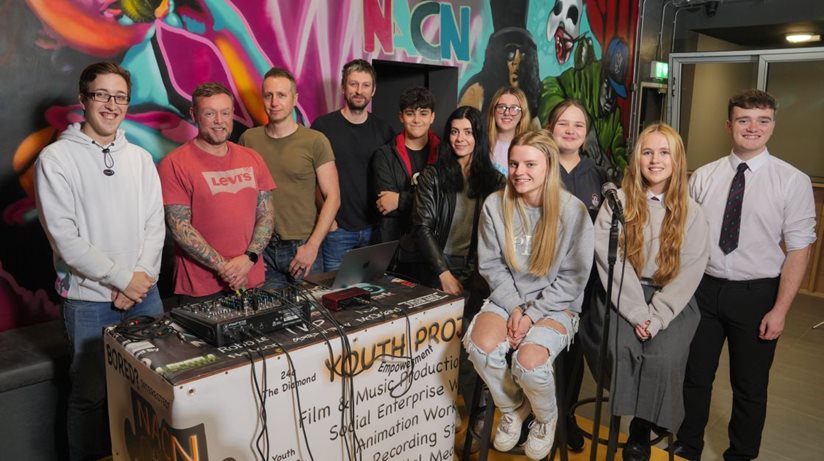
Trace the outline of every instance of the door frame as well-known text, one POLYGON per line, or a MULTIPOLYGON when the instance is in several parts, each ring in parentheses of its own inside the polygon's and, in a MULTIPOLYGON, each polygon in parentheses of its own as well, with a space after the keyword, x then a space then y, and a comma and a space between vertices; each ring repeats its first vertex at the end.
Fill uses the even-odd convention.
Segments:
POLYGON ((753 50, 675 53, 670 54, 669 61, 670 77, 669 81, 668 104, 668 123, 676 129, 680 130, 682 66, 690 64, 715 63, 758 63, 757 74, 757 89, 766 90, 769 63, 800 61, 824 60, 824 47, 812 47, 810 48, 787 49, 753 50))

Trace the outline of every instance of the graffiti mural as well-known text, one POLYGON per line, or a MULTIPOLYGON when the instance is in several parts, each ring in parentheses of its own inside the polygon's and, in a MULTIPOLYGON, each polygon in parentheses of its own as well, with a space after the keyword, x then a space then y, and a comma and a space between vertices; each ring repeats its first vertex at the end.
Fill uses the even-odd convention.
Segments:
POLYGON ((32 167, 41 149, 72 123, 84 120, 75 88, 80 70, 92 61, 114 60, 133 73, 132 103, 123 126, 130 141, 147 149, 157 161, 197 132, 188 114, 192 90, 203 81, 221 81, 236 97, 235 137, 248 127, 267 122, 260 92, 262 74, 276 64, 294 72, 299 94, 295 117, 308 126, 315 117, 340 107, 342 93, 338 84, 341 65, 355 58, 457 67, 459 74, 458 95, 460 102, 482 107, 498 87, 515 83, 527 92, 536 124, 543 124, 549 111, 565 96, 582 99, 594 121, 591 156, 617 174, 625 163, 624 130, 627 124, 637 3, 629 0, 460 0, 453 1, 375 0, 30 0, 0 2, 0 74, 5 84, 0 91, 7 112, 0 137, 0 203, 3 238, 0 242, 0 331, 58 316, 50 249, 37 220, 32 193, 32 167))

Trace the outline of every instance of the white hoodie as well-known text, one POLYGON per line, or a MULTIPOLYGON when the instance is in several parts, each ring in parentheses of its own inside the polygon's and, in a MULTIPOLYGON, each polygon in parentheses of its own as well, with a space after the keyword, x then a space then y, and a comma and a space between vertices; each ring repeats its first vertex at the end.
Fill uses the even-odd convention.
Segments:
POLYGON ((150 154, 138 146, 128 143, 123 130, 118 130, 114 141, 109 147, 115 175, 106 176, 103 149, 80 130, 80 124, 73 124, 53 143, 42 151, 35 165, 35 195, 40 220, 53 249, 55 269, 57 273, 56 288, 60 296, 71 299, 102 302, 111 301, 113 289, 126 290, 134 271, 143 271, 155 280, 158 276, 165 232, 161 187, 157 171, 150 154))

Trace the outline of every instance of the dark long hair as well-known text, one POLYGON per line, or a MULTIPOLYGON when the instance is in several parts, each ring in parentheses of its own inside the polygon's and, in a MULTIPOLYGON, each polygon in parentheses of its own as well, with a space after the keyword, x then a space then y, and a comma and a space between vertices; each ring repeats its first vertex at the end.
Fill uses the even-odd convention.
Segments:
POLYGON ((449 141, 453 120, 467 119, 470 123, 475 143, 470 164, 468 181, 469 185, 468 196, 472 198, 484 198, 499 188, 501 183, 501 176, 494 167, 491 161, 489 142, 481 113, 478 109, 468 106, 461 106, 454 111, 446 121, 444 134, 440 147, 439 157, 435 166, 441 174, 442 189, 447 193, 452 192, 457 193, 464 189, 464 179, 458 159, 449 141))

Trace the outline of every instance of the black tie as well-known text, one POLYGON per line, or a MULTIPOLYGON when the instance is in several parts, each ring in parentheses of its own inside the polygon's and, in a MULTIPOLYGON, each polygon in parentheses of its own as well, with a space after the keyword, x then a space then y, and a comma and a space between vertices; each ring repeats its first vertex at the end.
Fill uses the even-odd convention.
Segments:
POLYGON ((719 244, 720 247, 725 254, 729 254, 737 248, 739 239, 741 219, 741 214, 745 184, 745 172, 748 168, 747 164, 742 162, 738 166, 737 171, 732 181, 729 192, 725 209, 719 244))

